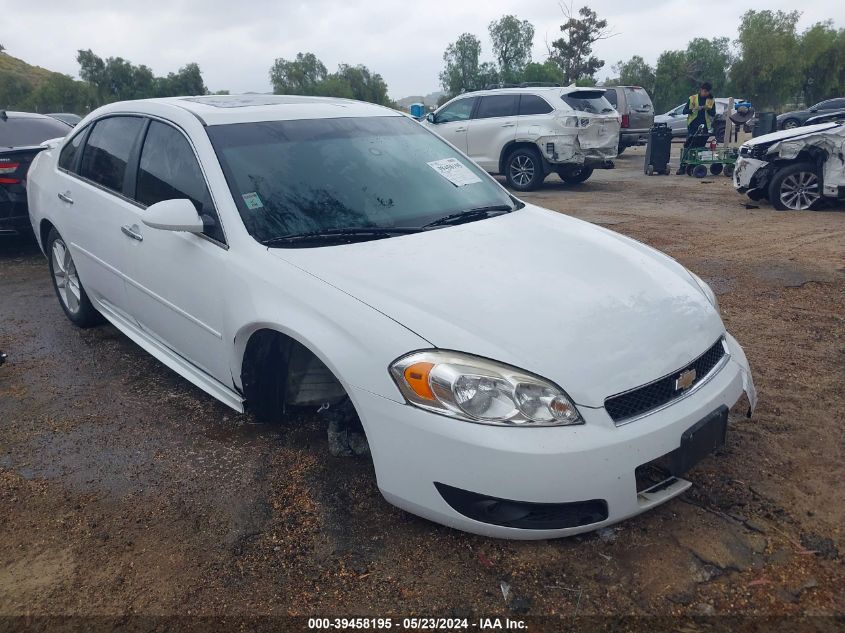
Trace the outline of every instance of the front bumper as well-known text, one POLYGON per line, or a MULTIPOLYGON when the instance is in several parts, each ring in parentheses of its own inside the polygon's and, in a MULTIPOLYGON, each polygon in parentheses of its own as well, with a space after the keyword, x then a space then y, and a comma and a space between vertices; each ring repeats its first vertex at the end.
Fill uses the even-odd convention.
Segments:
POLYGON ((750 190, 766 187, 768 183, 769 162, 744 156, 740 156, 736 162, 733 174, 733 182, 734 186, 740 193, 744 193, 750 190))
POLYGON ((631 423, 617 428, 604 409, 579 407, 586 424, 572 427, 514 428, 477 425, 440 416, 354 388, 350 394, 366 430, 380 491, 389 502, 410 512, 442 524, 481 535, 520 539, 541 539, 573 535, 621 521, 667 501, 687 489, 690 484, 681 478, 662 490, 638 495, 635 477, 637 467, 678 449, 682 433, 722 405, 730 408, 746 393, 752 408, 757 400, 747 361, 738 343, 728 335, 730 359, 712 379, 690 396, 631 423), (607 519, 564 529, 522 529, 481 522, 456 511, 443 497, 436 484, 495 498, 542 504, 562 504, 601 500, 607 503, 607 519))

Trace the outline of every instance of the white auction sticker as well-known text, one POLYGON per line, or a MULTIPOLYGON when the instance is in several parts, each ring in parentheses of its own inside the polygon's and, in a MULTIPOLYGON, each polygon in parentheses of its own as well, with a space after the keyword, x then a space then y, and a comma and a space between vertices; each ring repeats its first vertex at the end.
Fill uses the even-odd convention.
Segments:
POLYGON ((433 169, 456 186, 461 187, 470 184, 482 182, 481 179, 476 175, 461 162, 455 158, 447 158, 426 163, 433 169))

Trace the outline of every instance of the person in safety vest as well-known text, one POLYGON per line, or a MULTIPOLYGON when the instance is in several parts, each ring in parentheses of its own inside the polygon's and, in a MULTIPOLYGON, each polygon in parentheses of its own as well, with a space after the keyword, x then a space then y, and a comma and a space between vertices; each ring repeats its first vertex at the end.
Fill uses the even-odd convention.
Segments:
MULTIPOLYGON (((690 96, 682 112, 687 115, 687 140, 684 149, 705 147, 708 138, 713 129, 713 124, 716 113, 715 100, 712 95, 712 85, 708 82, 703 82, 700 87, 698 93, 690 96)), ((677 173, 681 174, 685 172, 686 167, 683 160, 677 173)))

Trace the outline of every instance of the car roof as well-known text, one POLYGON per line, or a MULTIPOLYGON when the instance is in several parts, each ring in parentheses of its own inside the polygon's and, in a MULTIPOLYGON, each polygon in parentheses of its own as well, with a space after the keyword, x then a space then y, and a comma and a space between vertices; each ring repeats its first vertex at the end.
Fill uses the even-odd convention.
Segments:
MULTIPOLYGON (((55 120, 46 115, 37 113, 16 111, 4 111, 0 107, 0 112, 5 112, 5 117, 11 119, 12 118, 48 119, 55 120)), ((0 115, 0 119, 1 121, 4 117, 0 115)))
POLYGON ((463 93, 455 97, 480 96, 498 94, 553 94, 560 95, 583 91, 589 91, 604 92, 606 88, 593 86, 580 87, 572 86, 543 86, 539 87, 522 87, 494 88, 463 93))
POLYGON ((285 120, 387 116, 404 116, 404 114, 386 107, 353 100, 336 98, 287 95, 247 94, 243 95, 215 95, 159 98, 114 103, 103 107, 97 112, 108 113, 120 113, 159 114, 162 109, 177 108, 191 113, 204 124, 210 126, 237 123, 285 120))

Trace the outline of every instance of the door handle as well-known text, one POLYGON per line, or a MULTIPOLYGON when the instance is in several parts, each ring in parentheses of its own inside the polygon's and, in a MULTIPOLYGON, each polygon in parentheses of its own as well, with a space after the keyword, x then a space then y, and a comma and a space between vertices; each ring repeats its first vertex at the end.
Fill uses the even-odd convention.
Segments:
POLYGON ((514 127, 515 125, 515 123, 511 122, 509 123, 502 124, 501 128, 502 127, 514 127))
POLYGON ((70 196, 70 191, 63 193, 58 193, 57 196, 60 200, 69 204, 73 204, 73 200, 70 196))
POLYGON ((143 241, 143 236, 136 230, 137 226, 123 225, 125 226, 121 226, 121 230, 124 234, 130 238, 139 242, 143 241))
POLYGON ((468 129, 465 127, 461 128, 457 128, 453 131, 456 132, 464 132, 468 129))

